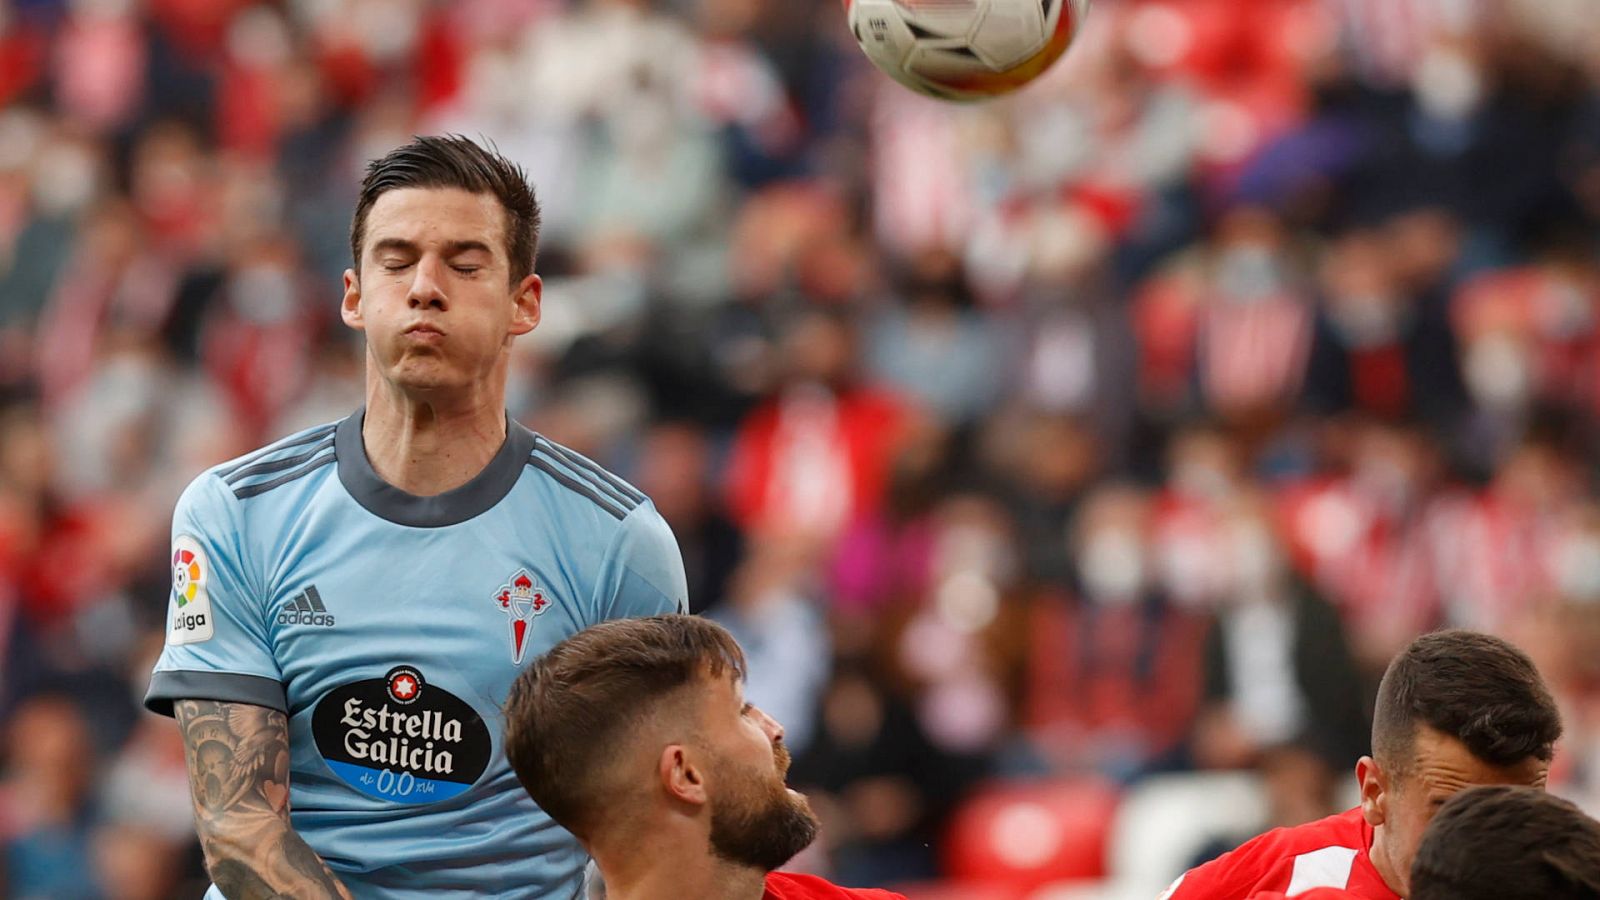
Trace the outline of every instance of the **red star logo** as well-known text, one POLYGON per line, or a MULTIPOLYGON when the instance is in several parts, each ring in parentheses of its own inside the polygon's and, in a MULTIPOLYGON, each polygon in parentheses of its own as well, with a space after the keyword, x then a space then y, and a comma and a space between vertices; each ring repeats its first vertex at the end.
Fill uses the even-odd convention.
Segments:
POLYGON ((392 690, 397 699, 409 699, 416 693, 416 683, 414 679, 407 675, 401 675, 395 679, 392 686, 392 690))

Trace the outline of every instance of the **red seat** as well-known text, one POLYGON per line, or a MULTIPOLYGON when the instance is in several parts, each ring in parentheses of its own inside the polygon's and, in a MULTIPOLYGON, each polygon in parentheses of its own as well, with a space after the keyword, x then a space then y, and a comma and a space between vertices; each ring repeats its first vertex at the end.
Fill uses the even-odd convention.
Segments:
POLYGON ((944 848, 946 871, 955 878, 988 883, 1001 883, 1025 892, 1053 882, 1105 877, 1108 835, 1120 796, 1112 785, 1096 779, 1069 779, 1019 783, 996 783, 980 790, 954 816, 944 848))

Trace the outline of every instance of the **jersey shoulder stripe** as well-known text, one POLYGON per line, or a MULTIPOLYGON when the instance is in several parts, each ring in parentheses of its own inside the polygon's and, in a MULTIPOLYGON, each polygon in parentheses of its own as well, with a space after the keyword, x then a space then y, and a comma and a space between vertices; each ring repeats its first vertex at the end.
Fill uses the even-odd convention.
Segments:
POLYGON ((1348 888, 1358 850, 1352 847, 1329 846, 1297 855, 1293 860, 1290 883, 1286 892, 1291 897, 1314 888, 1348 888))
POLYGON ((242 481, 251 477, 269 474, 293 468, 304 463, 333 446, 334 438, 331 433, 324 438, 311 444, 309 448, 291 455, 281 455, 276 458, 252 464, 243 468, 236 469, 224 477, 224 481, 231 485, 237 485, 242 481))
POLYGON ((270 480, 234 487, 233 492, 236 498, 243 500, 260 495, 306 476, 319 469, 336 461, 336 453, 331 441, 319 453, 298 467, 284 474, 270 480))
POLYGON ((584 470, 594 479, 606 484, 616 493, 629 500, 635 505, 642 503, 647 499, 643 493, 624 480, 613 474, 586 457, 564 446, 551 441, 541 435, 535 435, 535 447, 544 449, 552 455, 560 458, 570 466, 584 470))
POLYGON ((624 508, 613 498, 597 489, 591 482, 580 479, 568 471, 552 462, 539 452, 535 452, 527 459, 527 464, 543 472, 565 488, 588 499, 607 513, 620 521, 625 518, 632 507, 624 508))
POLYGON ((286 451, 290 451, 332 437, 338 423, 331 423, 300 431, 217 467, 212 471, 226 481, 243 469, 268 460, 286 451))
POLYGON ((575 478, 606 497, 626 512, 630 512, 639 505, 639 501, 615 487, 612 482, 591 472, 560 454, 550 447, 542 447, 536 442, 532 456, 546 459, 562 469, 568 475, 575 478))

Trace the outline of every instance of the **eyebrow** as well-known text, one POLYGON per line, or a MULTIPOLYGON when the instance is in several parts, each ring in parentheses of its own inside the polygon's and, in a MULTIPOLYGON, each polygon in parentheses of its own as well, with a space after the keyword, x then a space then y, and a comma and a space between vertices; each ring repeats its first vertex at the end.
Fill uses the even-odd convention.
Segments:
MULTIPOLYGON (((493 249, 484 242, 475 239, 444 241, 444 255, 451 257, 468 252, 479 251, 493 255, 493 249)), ((407 239, 390 237, 378 240, 372 245, 372 253, 376 254, 386 251, 397 251, 414 254, 420 254, 420 245, 407 239)))

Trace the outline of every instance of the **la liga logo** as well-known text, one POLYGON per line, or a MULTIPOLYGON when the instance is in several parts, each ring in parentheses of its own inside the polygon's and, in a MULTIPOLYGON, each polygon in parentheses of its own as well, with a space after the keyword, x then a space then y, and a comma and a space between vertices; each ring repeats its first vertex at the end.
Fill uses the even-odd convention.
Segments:
POLYGON ((213 619, 207 587, 209 565, 203 549, 197 540, 189 535, 180 535, 174 541, 172 555, 172 585, 167 642, 173 646, 210 640, 214 633, 213 619))

